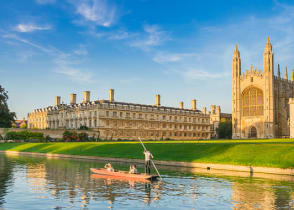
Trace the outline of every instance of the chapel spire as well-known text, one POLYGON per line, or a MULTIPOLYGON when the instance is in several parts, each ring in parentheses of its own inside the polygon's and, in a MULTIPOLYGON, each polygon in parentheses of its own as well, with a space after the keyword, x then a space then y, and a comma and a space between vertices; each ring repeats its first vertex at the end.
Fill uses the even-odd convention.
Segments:
POLYGON ((280 78, 280 65, 278 64, 277 76, 280 78))
POLYGON ((238 43, 237 45, 236 43, 235 48, 233 55, 233 58, 239 58, 240 57, 240 53, 238 49, 238 43))
POLYGON ((285 80, 289 80, 288 79, 287 66, 285 68, 285 80))
POLYGON ((265 46, 265 52, 272 52, 272 46, 270 40, 269 36, 268 38, 267 36, 267 42, 265 46))

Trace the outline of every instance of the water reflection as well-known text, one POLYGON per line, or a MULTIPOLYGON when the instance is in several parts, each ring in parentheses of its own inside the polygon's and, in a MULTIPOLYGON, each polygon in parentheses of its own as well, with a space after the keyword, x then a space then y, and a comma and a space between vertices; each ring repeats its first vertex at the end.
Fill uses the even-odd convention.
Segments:
POLYGON ((5 200, 5 195, 7 194, 8 188, 11 184, 12 186, 12 165, 8 164, 5 163, 7 163, 7 159, 5 156, 0 158, 0 208, 2 207, 5 200))
MULTIPOLYGON (((256 178, 241 178, 221 176, 205 175, 194 175, 170 171, 160 168, 164 178, 163 182, 157 182, 129 180, 120 178, 111 179, 107 176, 95 175, 91 174, 89 169, 103 167, 104 163, 99 163, 92 161, 85 161, 58 159, 52 159, 25 157, 7 157, 0 154, 0 208, 9 209, 18 209, 24 207, 28 209, 40 209, 40 207, 47 209, 56 209, 71 208, 76 209, 111 208, 118 209, 143 208, 152 209, 154 208, 163 209, 169 208, 178 209, 271 209, 294 208, 293 202, 294 196, 294 186, 293 182, 278 181, 256 178), (20 198, 21 194, 21 202, 17 202, 20 198)), ((115 168, 121 170, 127 170, 129 165, 119 164, 114 164, 115 168)), ((139 167, 139 171, 144 169, 139 167)))

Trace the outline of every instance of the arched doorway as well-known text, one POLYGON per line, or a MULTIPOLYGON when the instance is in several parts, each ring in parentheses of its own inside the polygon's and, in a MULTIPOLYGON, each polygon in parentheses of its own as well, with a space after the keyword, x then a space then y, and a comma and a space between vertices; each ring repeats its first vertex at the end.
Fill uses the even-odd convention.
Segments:
POLYGON ((257 138, 257 131, 256 127, 252 126, 250 129, 249 134, 249 138, 257 138))

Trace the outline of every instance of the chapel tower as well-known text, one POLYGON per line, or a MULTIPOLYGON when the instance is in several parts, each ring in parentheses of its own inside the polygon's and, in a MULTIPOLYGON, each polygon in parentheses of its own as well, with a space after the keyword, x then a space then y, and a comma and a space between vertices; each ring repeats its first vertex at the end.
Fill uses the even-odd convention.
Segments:
POLYGON ((240 53, 238 49, 238 45, 236 45, 235 48, 233 55, 232 68, 232 128, 233 138, 241 138, 241 107, 240 88, 240 84, 241 68, 241 64, 240 53))
POLYGON ((264 52, 264 62, 263 66, 264 70, 264 83, 265 81, 264 88, 264 137, 267 138, 274 138, 275 134, 274 133, 275 130, 274 125, 275 120, 274 117, 274 109, 275 111, 274 102, 274 57, 269 37, 268 37, 264 52))

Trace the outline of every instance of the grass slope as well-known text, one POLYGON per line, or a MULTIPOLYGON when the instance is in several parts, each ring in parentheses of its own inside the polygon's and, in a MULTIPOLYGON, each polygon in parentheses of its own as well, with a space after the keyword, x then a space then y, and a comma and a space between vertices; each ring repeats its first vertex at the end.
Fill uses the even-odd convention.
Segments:
MULTIPOLYGON (((246 141, 224 141, 190 142, 185 141, 184 143, 178 141, 174 142, 146 142, 145 145, 153 154, 156 160, 180 161, 191 162, 214 163, 227 164, 260 166, 286 168, 294 168, 294 144, 292 140, 287 140, 258 140, 254 141, 250 140, 246 141)), ((84 143, 4 143, 0 144, 0 150, 5 150, 27 152, 33 152, 91 156, 143 159, 142 147, 139 143, 131 142, 111 142, 99 143, 86 142, 84 143)))

